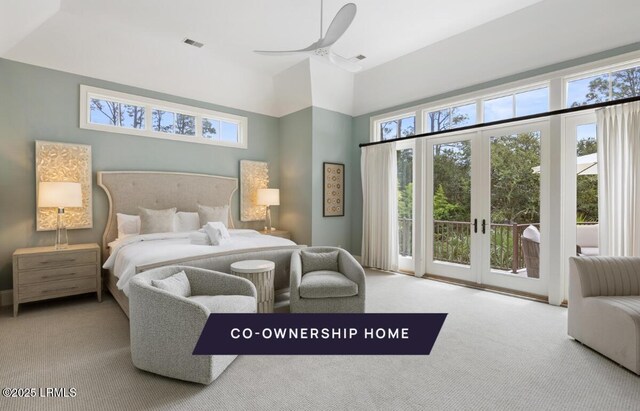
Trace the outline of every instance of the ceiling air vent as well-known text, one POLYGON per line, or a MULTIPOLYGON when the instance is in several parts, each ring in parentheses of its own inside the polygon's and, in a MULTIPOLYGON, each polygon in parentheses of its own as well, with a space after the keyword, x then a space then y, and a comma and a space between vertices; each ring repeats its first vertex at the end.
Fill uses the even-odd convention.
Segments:
POLYGON ((358 55, 354 57, 358 60, 363 60, 367 57, 361 54, 358 55))
POLYGON ((182 41, 186 44, 199 48, 203 47, 205 45, 202 43, 194 40, 192 39, 186 38, 182 41))

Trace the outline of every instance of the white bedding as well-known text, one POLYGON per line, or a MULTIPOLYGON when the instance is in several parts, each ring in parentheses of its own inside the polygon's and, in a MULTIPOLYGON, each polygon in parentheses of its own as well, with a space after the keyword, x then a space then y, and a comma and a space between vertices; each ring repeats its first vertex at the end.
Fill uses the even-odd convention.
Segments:
POLYGON ((295 245, 292 241, 278 237, 263 235, 254 230, 238 229, 229 229, 231 237, 216 246, 192 244, 189 237, 193 232, 181 232, 161 233, 129 236, 109 244, 111 252, 103 268, 111 270, 118 279, 117 286, 128 296, 128 282, 135 275, 137 266, 188 257, 193 257, 220 252, 257 248, 280 246, 295 245))

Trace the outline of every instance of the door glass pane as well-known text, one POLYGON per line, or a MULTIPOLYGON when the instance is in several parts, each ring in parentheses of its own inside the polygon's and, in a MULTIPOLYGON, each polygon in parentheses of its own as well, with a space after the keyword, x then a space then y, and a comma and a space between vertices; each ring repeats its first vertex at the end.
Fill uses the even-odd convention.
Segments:
POLYGON ((484 122, 488 122, 500 120, 509 118, 513 117, 513 95, 502 97, 484 101, 484 122))
POLYGON ((490 225, 487 229, 490 236, 490 265, 493 270, 523 277, 539 278, 540 181, 541 132, 535 131, 523 133, 502 135, 491 137, 491 218, 490 225))
POLYGON ((435 145, 433 155, 433 165, 434 169, 433 178, 434 187, 433 208, 434 231, 433 246, 433 260, 468 265, 470 264, 470 251, 471 229, 470 217, 471 195, 471 145, 469 140, 435 145))
POLYGON ((413 149, 403 149, 397 151, 397 168, 398 202, 399 252, 401 256, 412 257, 413 211, 413 149))
POLYGON ((515 94, 515 103, 516 117, 540 113, 548 111, 549 105, 549 90, 547 87, 537 89, 515 94))
POLYGON ((598 183, 596 123, 577 125, 577 162, 576 166, 577 200, 576 252, 581 255, 593 256, 599 255, 598 232, 598 183))

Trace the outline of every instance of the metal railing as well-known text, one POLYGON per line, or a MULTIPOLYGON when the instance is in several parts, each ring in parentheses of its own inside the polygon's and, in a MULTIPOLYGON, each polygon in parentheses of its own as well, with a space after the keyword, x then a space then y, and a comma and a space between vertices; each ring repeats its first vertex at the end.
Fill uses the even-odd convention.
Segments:
MULTIPOLYGON (((502 224, 491 223, 489 232, 490 238, 491 268, 509 271, 516 273, 525 267, 524 255, 522 251, 521 237, 525 229, 530 225, 540 228, 540 223, 523 224, 511 223, 502 224)), ((472 222, 434 220, 433 243, 433 260, 469 265, 470 261, 470 247, 472 222)), ((399 218, 399 250, 401 256, 412 256, 412 237, 413 231, 412 218, 399 218)), ((579 222, 578 225, 584 225, 597 224, 597 222, 579 222)))

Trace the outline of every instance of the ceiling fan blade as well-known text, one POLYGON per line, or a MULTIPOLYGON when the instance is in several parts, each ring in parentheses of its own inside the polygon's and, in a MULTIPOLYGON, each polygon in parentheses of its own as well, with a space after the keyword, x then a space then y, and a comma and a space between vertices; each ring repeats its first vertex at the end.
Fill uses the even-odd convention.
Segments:
POLYGON ((362 66, 352 61, 333 52, 330 52, 328 56, 329 60, 334 64, 339 67, 345 70, 353 73, 358 72, 362 70, 362 66))
POLYGON ((324 37, 317 42, 317 48, 322 48, 331 46, 345 33, 354 19, 356 14, 357 8, 354 3, 348 3, 341 8, 336 15, 330 25, 324 37))
POLYGON ((266 50, 254 50, 254 52, 259 54, 266 55, 274 56, 285 55, 289 55, 297 53, 303 53, 315 50, 319 48, 319 41, 318 41, 303 49, 291 50, 274 51, 266 50))

